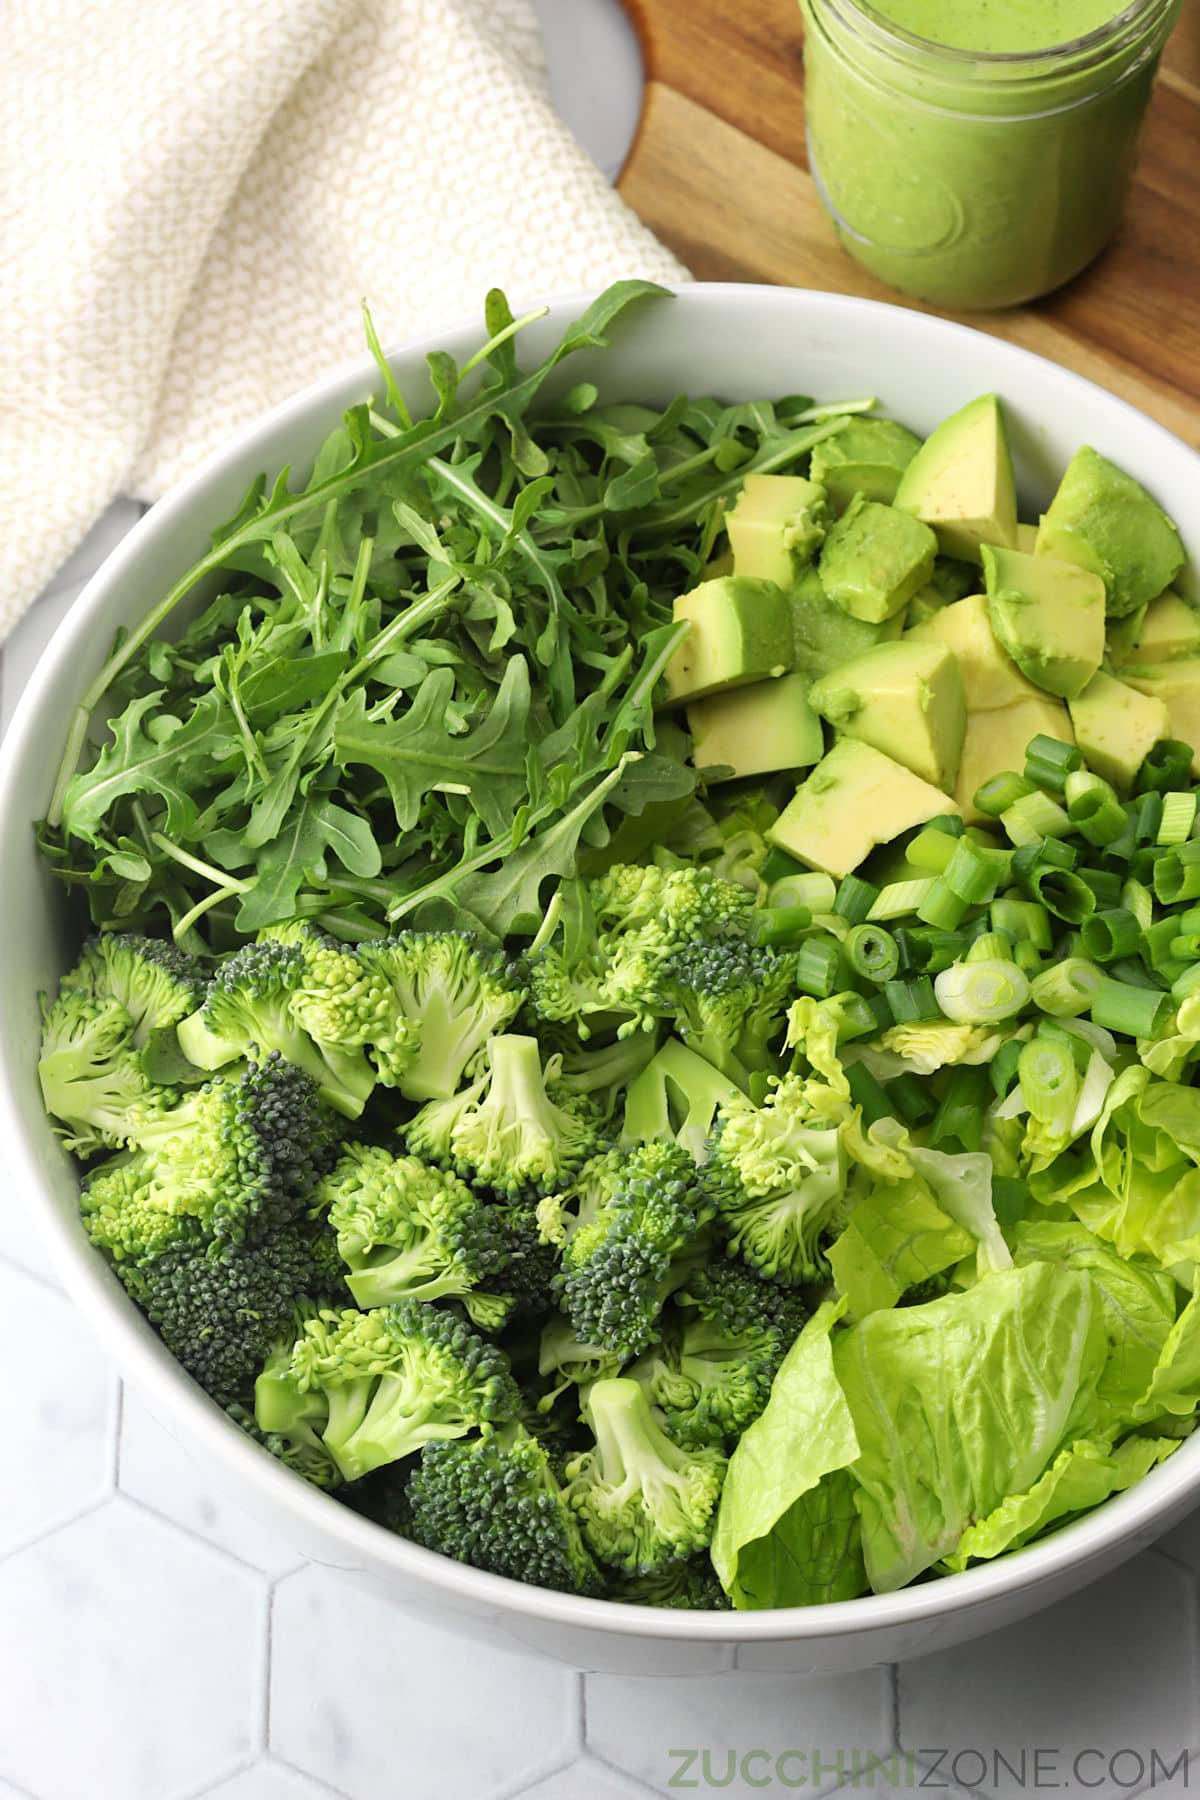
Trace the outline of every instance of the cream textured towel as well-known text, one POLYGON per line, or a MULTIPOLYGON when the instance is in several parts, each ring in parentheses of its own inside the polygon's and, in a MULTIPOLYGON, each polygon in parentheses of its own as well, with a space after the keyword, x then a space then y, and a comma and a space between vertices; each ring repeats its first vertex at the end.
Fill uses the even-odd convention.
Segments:
POLYGON ((685 272, 622 204, 549 105, 539 31, 527 0, 7 0, 0 56, 0 638, 107 503, 121 491, 152 499, 245 421, 363 349, 359 304, 367 296, 384 342, 479 311, 488 286, 503 285, 514 303, 632 275, 678 281, 685 272))

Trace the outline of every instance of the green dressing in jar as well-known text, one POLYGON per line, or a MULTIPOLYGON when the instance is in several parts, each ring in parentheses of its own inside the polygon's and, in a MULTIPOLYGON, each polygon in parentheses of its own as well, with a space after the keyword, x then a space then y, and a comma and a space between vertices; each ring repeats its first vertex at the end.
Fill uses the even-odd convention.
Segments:
POLYGON ((1138 134, 1161 49, 1177 16, 1180 0, 1137 0, 1119 12, 1108 0, 815 0, 800 0, 805 20, 806 97, 810 167, 843 246, 867 268, 893 286, 938 304, 964 308, 1004 307, 1028 301, 1070 280, 1096 256, 1116 229, 1133 167, 1138 134))

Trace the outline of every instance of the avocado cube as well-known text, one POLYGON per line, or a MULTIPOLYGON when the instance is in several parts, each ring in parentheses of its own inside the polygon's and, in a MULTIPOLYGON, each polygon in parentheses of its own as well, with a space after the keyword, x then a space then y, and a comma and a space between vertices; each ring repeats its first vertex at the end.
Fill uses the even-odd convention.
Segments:
POLYGON ((788 672, 793 658, 791 616, 785 592, 771 581, 726 575, 703 583, 674 601, 674 620, 688 622, 690 629, 664 670, 668 704, 676 704, 788 672))
POLYGON ((969 713, 993 710, 1019 700, 1039 698, 1039 690, 1029 682, 997 642, 989 620, 987 600, 983 595, 972 595, 947 607, 910 629, 905 635, 908 641, 939 642, 951 649, 957 658, 969 713))
POLYGON ((938 543, 931 529, 895 508, 857 496, 827 535, 818 566, 825 593, 850 616, 875 624, 887 620, 902 610, 915 593, 928 582, 933 572, 938 543))
POLYGON ((1130 792, 1141 764, 1154 744, 1172 734, 1166 705, 1161 699, 1145 695, 1102 670, 1069 704, 1076 742, 1092 771, 1108 780, 1121 794, 1130 792))
POLYGON ((789 594, 793 633, 793 667, 814 679, 878 644, 900 635, 904 615, 900 612, 890 620, 875 624, 851 617, 829 598, 816 569, 809 569, 789 594))
POLYGON ((867 499, 889 504, 894 499, 903 471, 920 448, 921 440, 906 428, 890 420, 854 417, 836 434, 815 446, 810 461, 810 475, 825 488, 830 506, 837 515, 843 512, 859 492, 867 499))
POLYGON ((734 574, 734 564, 732 551, 727 548, 711 558, 704 568, 703 573, 705 580, 711 580, 734 574))
POLYGON ((847 663, 813 685, 809 695, 810 704, 842 735, 871 744, 934 786, 953 791, 966 727, 966 707, 957 659, 944 644, 903 640, 880 646, 847 663))
POLYGON ((1016 548, 1017 518, 1014 476, 1002 409, 996 394, 979 396, 942 423, 932 433, 905 470, 893 504, 934 528, 943 552, 978 564, 983 543, 1016 548))
POLYGON ((910 629, 975 591, 978 586, 978 570, 971 565, 939 555, 929 582, 913 596, 906 613, 906 627, 910 629))
POLYGON ((1158 665, 1125 665, 1121 671, 1121 681, 1144 695, 1161 701, 1166 709, 1170 725, 1170 736, 1193 747, 1192 771, 1200 776, 1200 659, 1182 659, 1158 665))
POLYGON ((1037 554, 1075 563, 1102 578, 1107 590, 1108 616, 1119 619, 1161 595, 1183 566, 1186 557, 1176 527, 1143 487, 1089 446, 1082 446, 1072 459, 1039 529, 1037 554))
POLYGON ((1074 740, 1070 716, 1063 703, 1030 686, 1027 697, 1018 698, 1005 705, 981 711, 969 711, 955 792, 956 800, 968 824, 991 823, 974 804, 975 793, 989 778, 1007 771, 1023 772, 1027 745, 1039 733, 1071 744, 1074 740))
POLYGON ((1016 548, 1030 555, 1035 554, 1039 527, 1036 525, 1022 522, 1017 524, 1016 539, 1016 548))
POLYGON ((725 520, 736 575, 772 580, 787 590, 811 562, 824 539, 827 513, 825 489, 804 477, 754 473, 746 477, 736 502, 725 520))
POLYGON ((984 546, 982 552, 990 622, 996 639, 1030 681, 1043 690, 1068 699, 1081 692, 1099 668, 1105 652, 1105 588, 1101 578, 1073 564, 1003 548, 984 546))
POLYGON ((869 744, 849 738, 840 739, 811 773, 767 834, 769 840, 808 867, 823 870, 838 879, 856 869, 876 846, 955 808, 944 793, 869 744))
POLYGON ((686 719, 693 739, 692 760, 695 768, 708 771, 722 768, 722 774, 708 773, 710 783, 808 767, 819 761, 824 751, 822 725, 808 700, 808 675, 788 673, 782 677, 722 692, 689 704, 686 719))
POLYGON ((1152 664, 1200 655, 1200 611, 1173 590, 1169 590, 1149 604, 1133 642, 1138 662, 1152 664))

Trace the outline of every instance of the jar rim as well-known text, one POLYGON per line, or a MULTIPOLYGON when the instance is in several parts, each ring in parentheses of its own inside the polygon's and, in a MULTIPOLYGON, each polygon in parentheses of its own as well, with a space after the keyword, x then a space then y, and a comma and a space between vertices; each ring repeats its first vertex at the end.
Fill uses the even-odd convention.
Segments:
POLYGON ((1101 63, 1136 40, 1140 32, 1156 24, 1171 11, 1176 0, 1132 0, 1107 21, 1076 38, 1030 50, 1008 51, 977 51, 944 44, 914 32, 885 16, 870 0, 810 0, 814 6, 823 5, 847 22, 863 25, 881 48, 906 51, 913 60, 927 65, 970 66, 980 74, 1019 80, 1023 75, 1044 76, 1048 67, 1058 68, 1065 64, 1080 70, 1101 63))

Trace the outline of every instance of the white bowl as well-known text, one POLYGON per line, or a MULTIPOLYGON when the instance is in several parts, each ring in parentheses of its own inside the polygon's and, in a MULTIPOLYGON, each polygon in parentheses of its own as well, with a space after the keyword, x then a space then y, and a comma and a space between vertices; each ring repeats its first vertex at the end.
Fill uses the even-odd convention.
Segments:
MULTIPOLYGON (((0 1123, 10 1174, 3 1204, 28 1206, 40 1221, 60 1276, 115 1360, 160 1418, 197 1456, 216 1465, 238 1496, 308 1557, 346 1572, 407 1608, 475 1636, 595 1669, 682 1675, 737 1665, 740 1669, 832 1673, 939 1650, 1015 1620, 1095 1578, 1141 1549, 1200 1500, 1200 1435, 1130 1491, 1041 1544, 1003 1560, 904 1592, 813 1608, 734 1614, 695 1614, 608 1604, 523 1586, 458 1565, 389 1534, 271 1462, 181 1371, 85 1238, 77 1220, 77 1171, 55 1141, 41 1106, 35 1074, 39 989, 51 987, 72 956, 60 893, 35 851, 31 822, 44 813, 71 711, 102 663, 116 627, 135 623, 207 546, 210 527, 231 513, 256 473, 289 464, 302 471, 343 410, 374 390, 377 372, 367 358, 308 389, 255 425, 152 509, 89 583, 47 649, 14 718, 0 758, 5 953, 0 962, 0 1123)), ((1035 517, 1072 452, 1086 441, 1146 481, 1188 535, 1193 564, 1200 563, 1200 458, 1165 430, 1087 381, 995 338, 915 312, 836 295, 749 286, 704 284, 648 304, 617 328, 615 346, 586 365, 606 396, 663 402, 680 389, 738 400, 804 392, 826 400, 875 393, 893 416, 924 432, 979 392, 997 390, 1008 409, 1026 517, 1035 517)), ((477 347, 481 328, 472 322, 403 348, 391 360, 410 402, 426 391, 424 355, 445 347, 461 359, 477 347)), ((522 335, 522 356, 541 355, 585 303, 578 296, 554 302, 546 319, 522 335)), ((564 373, 576 382, 586 366, 573 358, 564 373)))

